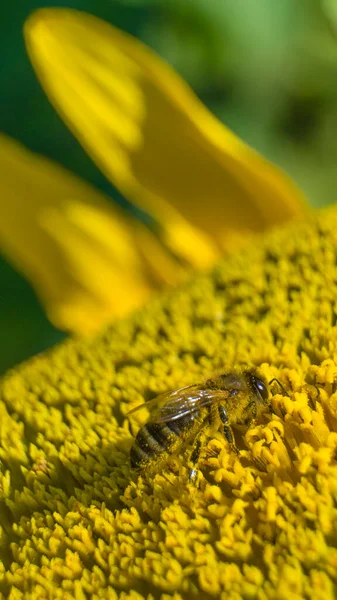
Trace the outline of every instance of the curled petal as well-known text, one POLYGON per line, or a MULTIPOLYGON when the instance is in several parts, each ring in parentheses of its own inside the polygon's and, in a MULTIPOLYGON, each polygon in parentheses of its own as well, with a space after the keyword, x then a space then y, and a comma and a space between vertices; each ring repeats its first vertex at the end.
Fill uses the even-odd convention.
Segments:
POLYGON ((215 118, 174 71, 142 43, 101 20, 83 12, 58 8, 37 10, 26 22, 25 35, 30 58, 48 97, 93 159, 124 195, 154 216, 159 223, 162 243, 182 262, 197 267, 209 266, 222 250, 233 247, 233 240, 241 240, 249 234, 303 213, 305 205, 300 191, 282 172, 253 151, 215 118))

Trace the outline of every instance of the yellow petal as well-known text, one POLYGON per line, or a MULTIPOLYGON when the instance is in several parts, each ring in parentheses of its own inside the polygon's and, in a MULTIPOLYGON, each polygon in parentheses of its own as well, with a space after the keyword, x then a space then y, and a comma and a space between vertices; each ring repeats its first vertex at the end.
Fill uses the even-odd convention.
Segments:
POLYGON ((87 184, 54 163, 28 151, 22 146, 4 135, 0 135, 0 175, 1 189, 0 212, 0 246, 9 259, 31 282, 46 308, 48 316, 57 327, 79 333, 90 333, 115 315, 122 316, 144 301, 151 290, 143 264, 143 260, 136 246, 128 224, 122 213, 108 204, 104 195, 97 192, 87 184))
POLYGON ((81 143, 99 166, 123 194, 156 217, 160 224, 163 242, 179 258, 196 267, 204 267, 212 262, 221 249, 232 247, 233 241, 302 213, 306 209, 303 197, 295 185, 278 169, 266 161, 241 141, 211 114, 175 72, 157 56, 140 42, 103 21, 86 13, 59 8, 38 10, 26 21, 25 34, 28 52, 42 84, 50 99, 81 143))

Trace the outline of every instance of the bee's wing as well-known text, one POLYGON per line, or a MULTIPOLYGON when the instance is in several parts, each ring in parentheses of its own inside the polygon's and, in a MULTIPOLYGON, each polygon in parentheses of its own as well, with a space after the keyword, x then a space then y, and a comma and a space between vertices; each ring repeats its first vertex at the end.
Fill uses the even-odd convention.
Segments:
POLYGON ((147 408, 150 412, 152 422, 165 422, 172 421, 197 411, 200 407, 208 405, 212 403, 222 401, 228 397, 229 392, 225 390, 212 390, 206 389, 198 385, 190 385, 171 392, 165 393, 158 396, 152 400, 144 403, 136 407, 128 413, 128 416, 132 414, 141 408, 147 408))
POLYGON ((163 405, 161 409, 152 420, 156 422, 166 422, 174 420, 193 413, 197 411, 202 407, 225 400, 229 395, 229 391, 225 390, 211 390, 200 387, 194 387, 194 389, 189 389, 183 390, 180 396, 169 401, 163 405))
POLYGON ((143 408, 147 408, 149 410, 151 417, 155 414, 160 411, 163 406, 167 403, 174 405, 184 395, 187 390, 197 389, 199 387, 195 385, 189 385, 176 390, 167 392, 160 394, 154 398, 137 406, 127 413, 127 417, 135 413, 143 408))

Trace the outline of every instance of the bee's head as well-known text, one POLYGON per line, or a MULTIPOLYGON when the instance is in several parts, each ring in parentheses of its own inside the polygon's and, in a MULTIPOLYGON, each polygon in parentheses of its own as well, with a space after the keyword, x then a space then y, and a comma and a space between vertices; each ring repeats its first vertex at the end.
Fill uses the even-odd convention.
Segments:
POLYGON ((268 388, 265 382, 259 377, 253 374, 249 374, 249 383, 251 387, 259 399, 261 399, 262 403, 265 404, 268 402, 269 394, 268 388))

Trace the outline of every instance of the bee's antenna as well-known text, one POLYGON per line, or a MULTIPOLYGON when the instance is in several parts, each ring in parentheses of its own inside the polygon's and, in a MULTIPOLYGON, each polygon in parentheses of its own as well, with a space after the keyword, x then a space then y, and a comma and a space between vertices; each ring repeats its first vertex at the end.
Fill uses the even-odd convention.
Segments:
POLYGON ((282 384, 277 378, 274 378, 270 380, 268 385, 270 386, 273 382, 276 382, 282 390, 283 394, 289 397, 290 397, 287 391, 282 384))

